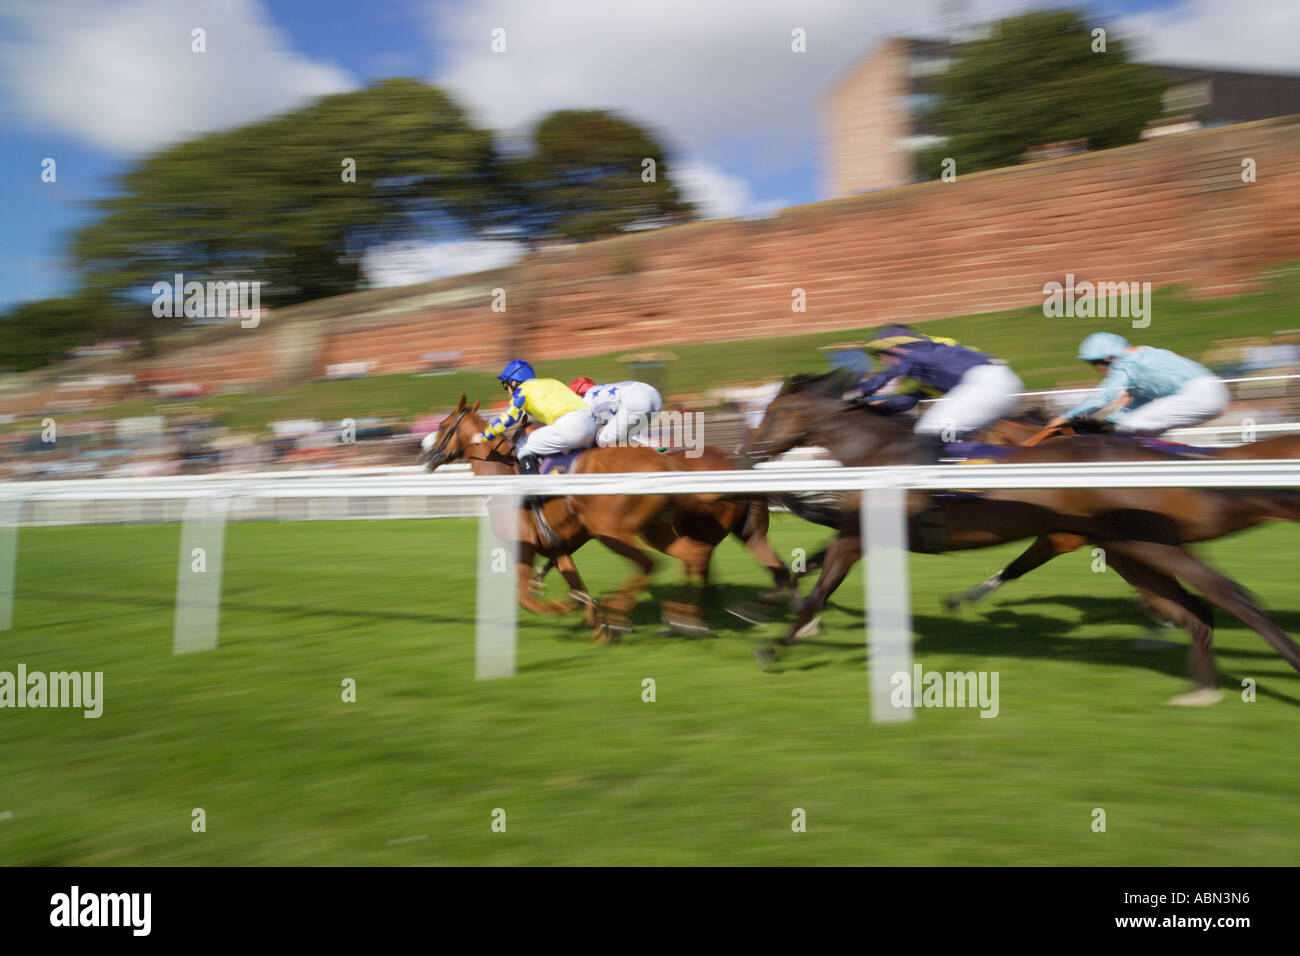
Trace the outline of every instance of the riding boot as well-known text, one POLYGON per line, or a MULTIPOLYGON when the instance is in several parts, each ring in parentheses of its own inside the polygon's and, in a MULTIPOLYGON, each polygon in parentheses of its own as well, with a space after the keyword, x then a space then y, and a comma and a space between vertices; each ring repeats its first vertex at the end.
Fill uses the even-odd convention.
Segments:
MULTIPOLYGON (((538 527, 541 540, 544 547, 553 549, 559 545, 559 539, 543 515, 543 506, 546 499, 542 496, 536 495, 527 495, 522 500, 522 505, 531 511, 538 527)), ((526 454, 518 458, 520 474, 539 474, 539 462, 537 456, 526 454)))

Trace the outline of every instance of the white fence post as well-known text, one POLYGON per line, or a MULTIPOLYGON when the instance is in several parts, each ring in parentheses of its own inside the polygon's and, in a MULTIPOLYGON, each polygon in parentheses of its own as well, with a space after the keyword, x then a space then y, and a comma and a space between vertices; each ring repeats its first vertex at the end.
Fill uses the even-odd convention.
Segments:
POLYGON ((192 497, 186 502, 180 539, 173 641, 173 654, 181 654, 216 649, 220 614, 225 523, 232 498, 224 496, 192 497))
POLYGON ((19 520, 21 516, 22 497, 0 497, 0 631, 11 630, 13 623, 13 606, 16 582, 17 544, 19 520))
POLYGON ((497 495, 487 499, 485 513, 479 518, 475 652, 475 677, 479 680, 514 676, 515 671, 518 596, 516 592, 516 568, 519 557, 518 535, 520 499, 514 495, 497 495))
POLYGON ((908 721, 914 718, 911 707, 893 707, 891 699, 893 675, 903 673, 911 680, 912 662, 912 635, 908 570, 908 537, 906 515, 906 491, 899 485, 871 486, 864 490, 860 509, 861 539, 863 544, 864 594, 866 603, 867 651, 872 721, 878 722, 908 721))

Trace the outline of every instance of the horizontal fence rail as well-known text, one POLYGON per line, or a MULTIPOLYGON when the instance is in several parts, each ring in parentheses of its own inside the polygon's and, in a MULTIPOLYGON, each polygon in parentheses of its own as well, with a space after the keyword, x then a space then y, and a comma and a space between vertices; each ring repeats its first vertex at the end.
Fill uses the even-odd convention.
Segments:
POLYGON ((856 491, 878 486, 924 490, 960 489, 1063 488, 1093 486, 1132 487, 1300 487, 1300 460, 1230 461, 1168 461, 1007 464, 955 464, 850 468, 767 468, 751 470, 590 474, 475 476, 464 472, 442 477, 431 474, 299 478, 238 476, 159 477, 143 479, 95 479, 0 483, 0 497, 35 501, 58 500, 182 499, 217 496, 289 498, 382 497, 487 497, 497 495, 605 495, 645 493, 703 493, 754 494, 805 491, 856 491))

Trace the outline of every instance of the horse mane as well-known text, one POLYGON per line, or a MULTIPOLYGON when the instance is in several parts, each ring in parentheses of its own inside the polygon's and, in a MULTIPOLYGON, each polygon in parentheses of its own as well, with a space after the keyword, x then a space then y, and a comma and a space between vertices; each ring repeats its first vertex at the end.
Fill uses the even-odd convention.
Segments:
POLYGON ((856 375, 847 369, 837 368, 824 373, 800 373, 787 377, 779 394, 812 394, 820 397, 840 399, 847 390, 852 387, 856 380, 856 375))
POLYGON ((901 418, 901 413, 872 402, 845 400, 843 395, 858 383, 860 377, 853 370, 837 368, 825 373, 800 373, 788 377, 779 395, 804 394, 838 402, 844 411, 870 415, 897 423, 901 418))

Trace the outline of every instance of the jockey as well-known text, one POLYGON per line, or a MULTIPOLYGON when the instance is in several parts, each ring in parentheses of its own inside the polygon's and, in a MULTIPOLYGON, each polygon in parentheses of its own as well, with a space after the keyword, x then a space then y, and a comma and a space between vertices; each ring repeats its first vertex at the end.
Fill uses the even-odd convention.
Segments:
POLYGON ((474 440, 475 444, 487 441, 501 434, 528 414, 544 426, 518 439, 514 445, 521 473, 537 474, 539 457, 591 446, 596 436, 597 424, 586 404, 559 380, 537 377, 531 365, 517 359, 507 364, 498 377, 511 396, 510 405, 504 413, 493 420, 474 440))
POLYGON ((850 393, 857 396, 872 396, 891 381, 902 379, 901 386, 892 393, 869 398, 871 404, 893 411, 904 411, 917 405, 923 393, 942 397, 919 418, 914 430, 937 455, 942 445, 985 426, 1008 413, 1015 405, 1023 383, 1004 362, 945 337, 927 335, 902 325, 892 325, 864 346, 867 351, 881 356, 882 369, 861 381, 850 393))
POLYGON ((1122 337, 1113 333, 1097 332, 1088 336, 1081 345, 1078 358, 1105 372, 1098 390, 1052 421, 1050 425, 1059 426, 1079 417, 1107 418, 1115 422, 1116 432, 1140 436, 1154 436, 1174 427, 1195 425, 1220 415, 1227 407, 1231 395, 1223 381, 1198 363, 1168 350, 1145 346, 1132 346, 1122 337))
POLYGON ((578 378, 570 386, 571 390, 582 397, 600 427, 595 442, 600 448, 618 445, 645 444, 635 438, 649 423, 651 416, 663 410, 662 397, 656 389, 646 383, 630 381, 598 385, 588 378, 578 378))

